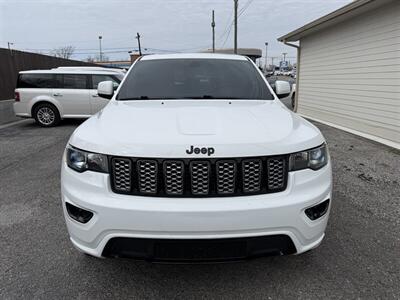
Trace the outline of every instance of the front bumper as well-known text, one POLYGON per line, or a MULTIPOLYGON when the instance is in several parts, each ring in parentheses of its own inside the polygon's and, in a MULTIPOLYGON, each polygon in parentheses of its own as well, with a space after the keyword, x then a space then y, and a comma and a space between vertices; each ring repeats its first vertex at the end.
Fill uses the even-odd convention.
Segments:
POLYGON ((109 175, 89 171, 78 173, 72 170, 63 161, 61 176, 62 199, 65 218, 71 240, 75 247, 84 252, 94 256, 101 257, 107 244, 111 239, 122 238, 177 240, 183 240, 245 238, 283 235, 289 237, 293 243, 297 254, 307 251, 318 246, 323 238, 329 215, 329 211, 319 219, 312 221, 305 215, 304 210, 327 199, 331 199, 332 180, 330 164, 318 171, 304 170, 289 173, 287 190, 278 193, 238 197, 206 198, 158 198, 116 194, 111 191, 109 175), (70 218, 66 210, 65 201, 94 213, 93 217, 88 223, 82 224, 70 218))

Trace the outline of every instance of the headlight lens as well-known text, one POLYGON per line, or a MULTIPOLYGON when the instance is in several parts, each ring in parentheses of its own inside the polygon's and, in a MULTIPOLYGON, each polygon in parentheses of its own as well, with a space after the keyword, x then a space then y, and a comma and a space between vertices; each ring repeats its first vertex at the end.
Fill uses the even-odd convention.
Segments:
POLYGON ((96 153, 92 153, 77 149, 69 145, 66 150, 66 161, 68 166, 78 172, 83 172, 87 170, 106 173, 108 172, 108 163, 106 155, 96 153))
POLYGON ((295 153, 290 155, 290 159, 289 166, 290 171, 294 171, 309 168, 313 170, 317 170, 323 167, 327 164, 328 160, 328 153, 327 149, 326 144, 320 145, 320 147, 305 151, 295 153))

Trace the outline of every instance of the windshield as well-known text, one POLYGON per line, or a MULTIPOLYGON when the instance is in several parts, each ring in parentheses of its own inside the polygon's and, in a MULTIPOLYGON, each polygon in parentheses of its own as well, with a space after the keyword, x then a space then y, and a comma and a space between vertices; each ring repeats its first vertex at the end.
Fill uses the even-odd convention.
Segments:
POLYGON ((252 63, 246 60, 212 59, 165 59, 161 60, 148 60, 140 61, 135 64, 122 85, 116 100, 177 99, 253 99, 272 100, 274 99, 262 77, 252 63))

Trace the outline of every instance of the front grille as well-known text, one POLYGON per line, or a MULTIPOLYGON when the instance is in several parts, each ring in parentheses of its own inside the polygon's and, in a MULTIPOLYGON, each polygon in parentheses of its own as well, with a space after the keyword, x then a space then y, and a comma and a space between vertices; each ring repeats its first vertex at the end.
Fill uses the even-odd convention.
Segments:
POLYGON ((287 165, 288 156, 284 156, 222 159, 218 158, 206 159, 158 159, 115 157, 110 157, 111 173, 111 183, 112 189, 115 193, 164 197, 208 197, 249 195, 278 192, 286 189, 288 172, 287 165))
POLYGON ((131 165, 132 163, 130 159, 126 158, 120 158, 118 159, 114 159, 112 164, 113 172, 113 185, 116 190, 124 192, 127 192, 131 190, 131 165))
POLYGON ((205 195, 209 194, 210 176, 210 163, 207 161, 193 161, 190 163, 191 185, 191 190, 194 196, 195 195, 205 195))
POLYGON ((285 183, 284 171, 285 167, 284 161, 280 159, 269 159, 268 162, 268 177, 267 175, 268 183, 268 188, 271 189, 278 189, 283 187, 285 183))
POLYGON ((164 164, 165 187, 165 192, 169 195, 182 195, 184 191, 184 166, 183 162, 179 161, 165 161, 164 164))
POLYGON ((220 194, 231 194, 235 192, 236 172, 236 163, 233 161, 219 161, 216 163, 217 183, 217 192, 220 194))
POLYGON ((243 188, 244 192, 259 192, 261 188, 261 181, 262 163, 260 159, 251 159, 243 161, 242 165, 243 171, 242 169, 243 175, 243 188))
POLYGON ((157 191, 157 180, 158 182, 157 176, 158 170, 157 166, 157 162, 153 160, 138 160, 137 164, 137 168, 139 184, 139 191, 142 193, 155 194, 157 191))

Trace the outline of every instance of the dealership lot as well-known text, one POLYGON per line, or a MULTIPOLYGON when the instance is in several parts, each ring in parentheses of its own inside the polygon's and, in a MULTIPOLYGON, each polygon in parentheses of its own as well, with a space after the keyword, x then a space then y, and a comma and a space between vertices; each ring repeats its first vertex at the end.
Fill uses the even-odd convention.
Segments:
POLYGON ((299 256, 271 257, 238 263, 209 265, 163 265, 116 259, 103 260, 87 257, 77 252, 69 241, 62 214, 59 177, 61 157, 69 136, 82 121, 61 122, 61 126, 47 129, 36 126, 33 121, 27 121, 0 130, 0 248, 0 298, 61 298, 65 297, 103 299, 112 297, 153 298, 280 298, 400 298, 400 264, 400 152, 384 146, 324 125, 318 124, 328 142, 333 162, 334 182, 334 200, 326 238, 318 249, 299 256))

